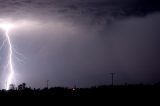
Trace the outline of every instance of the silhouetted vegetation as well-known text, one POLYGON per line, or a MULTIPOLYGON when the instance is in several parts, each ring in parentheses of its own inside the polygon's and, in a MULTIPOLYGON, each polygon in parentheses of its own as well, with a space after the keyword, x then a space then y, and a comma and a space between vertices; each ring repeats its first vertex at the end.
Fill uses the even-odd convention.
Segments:
POLYGON ((160 94, 160 83, 157 83, 153 85, 145 85, 141 84, 133 85, 126 85, 108 86, 102 86, 87 88, 72 88, 58 87, 46 88, 48 87, 41 89, 33 89, 30 87, 26 87, 28 86, 24 83, 21 84, 17 86, 19 87, 14 87, 16 86, 12 84, 10 87, 10 90, 6 91, 7 90, 1 90, 0 92, 0 96, 36 96, 41 97, 45 96, 50 97, 50 96, 57 97, 103 97, 130 97, 134 96, 141 97, 151 96, 155 96, 160 94))

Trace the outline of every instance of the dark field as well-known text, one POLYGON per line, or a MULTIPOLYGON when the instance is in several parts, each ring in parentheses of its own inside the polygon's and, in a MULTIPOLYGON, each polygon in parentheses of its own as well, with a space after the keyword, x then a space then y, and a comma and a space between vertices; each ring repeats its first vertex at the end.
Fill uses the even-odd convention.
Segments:
POLYGON ((7 91, 5 90, 1 90, 0 92, 0 96, 3 97, 8 97, 6 96, 15 97, 29 97, 27 96, 34 97, 94 97, 99 98, 97 97, 115 98, 119 97, 126 98, 135 96, 139 98, 142 97, 152 97, 159 96, 160 94, 160 86, 159 84, 153 85, 146 85, 140 84, 138 85, 130 85, 112 86, 102 86, 87 88, 70 88, 58 87, 39 89, 34 89, 26 87, 25 86, 21 88, 15 88, 7 91))

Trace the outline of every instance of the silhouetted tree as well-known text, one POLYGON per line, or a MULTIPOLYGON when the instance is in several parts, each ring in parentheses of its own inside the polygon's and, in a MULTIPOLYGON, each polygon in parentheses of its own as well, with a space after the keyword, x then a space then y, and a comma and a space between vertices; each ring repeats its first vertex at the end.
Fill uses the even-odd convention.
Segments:
POLYGON ((10 88, 8 89, 12 90, 15 90, 15 85, 14 84, 10 84, 10 88))
POLYGON ((28 87, 26 87, 26 83, 21 83, 23 84, 18 85, 18 90, 24 90, 28 87))

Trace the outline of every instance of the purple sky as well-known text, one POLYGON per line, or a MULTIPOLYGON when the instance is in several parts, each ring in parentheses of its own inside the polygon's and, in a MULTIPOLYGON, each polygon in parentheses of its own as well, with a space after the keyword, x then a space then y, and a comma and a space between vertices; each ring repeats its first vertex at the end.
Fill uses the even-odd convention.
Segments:
MULTIPOLYGON (((10 33, 14 47, 17 51, 24 55, 24 56, 14 54, 15 79, 17 84, 25 82, 32 87, 46 87, 46 80, 49 80, 49 86, 67 86, 72 87, 76 85, 78 87, 88 87, 96 85, 111 84, 111 78, 109 73, 113 72, 116 73, 115 78, 115 84, 134 83, 144 83, 151 84, 160 81, 160 42, 159 44, 160 36, 160 12, 160 3, 155 0, 100 0, 45 0, 0 0, 0 23, 5 21, 15 23, 16 27, 11 30, 10 33), (23 62, 19 61, 16 56, 24 61, 23 62)), ((7 44, 0 52, 0 88, 4 88, 6 75, 5 66, 7 56, 7 44)), ((4 39, 3 32, 1 29, 0 43, 1 45, 4 39)))

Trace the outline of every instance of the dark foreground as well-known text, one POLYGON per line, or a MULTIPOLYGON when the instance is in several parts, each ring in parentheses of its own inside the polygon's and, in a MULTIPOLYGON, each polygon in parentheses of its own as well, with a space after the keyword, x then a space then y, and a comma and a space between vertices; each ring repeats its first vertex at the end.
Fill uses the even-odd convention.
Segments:
POLYGON ((33 89, 25 87, 23 87, 20 89, 13 89, 8 91, 4 90, 1 90, 0 93, 0 97, 94 97, 98 98, 99 97, 116 98, 126 98, 135 96, 138 97, 155 97, 160 95, 160 85, 126 85, 122 86, 103 86, 88 88, 69 88, 57 87, 46 89, 48 88, 40 89, 33 89))

